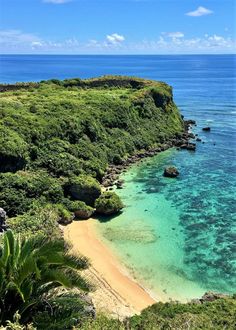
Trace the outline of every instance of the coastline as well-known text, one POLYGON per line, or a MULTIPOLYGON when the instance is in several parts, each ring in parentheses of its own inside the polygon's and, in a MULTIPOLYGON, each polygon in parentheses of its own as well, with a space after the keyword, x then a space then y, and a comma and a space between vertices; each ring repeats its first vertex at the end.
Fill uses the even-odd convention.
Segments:
POLYGON ((160 146, 136 152, 135 154, 129 156, 127 159, 123 160, 118 164, 110 164, 107 169, 102 179, 102 187, 104 191, 108 191, 112 189, 112 186, 116 185, 117 189, 121 189, 123 185, 123 181, 119 179, 120 174, 128 169, 132 165, 149 157, 153 157, 159 153, 171 148, 176 148, 177 150, 184 149, 191 151, 196 151, 196 143, 190 142, 191 139, 195 139, 197 138, 191 131, 192 125, 196 126, 196 121, 189 119, 191 120, 183 120, 184 126, 184 132, 178 134, 174 137, 171 138, 160 146))
POLYGON ((143 288, 122 269, 123 268, 118 259, 103 243, 99 238, 99 234, 96 231, 96 219, 89 219, 84 221, 75 221, 64 228, 64 236, 72 245, 73 252, 83 254, 91 261, 91 265, 88 270, 84 271, 84 274, 91 283, 95 285, 95 291, 90 293, 90 295, 96 308, 101 311, 106 312, 117 317, 123 318, 140 312, 143 309, 157 302, 151 297, 147 291, 143 288))

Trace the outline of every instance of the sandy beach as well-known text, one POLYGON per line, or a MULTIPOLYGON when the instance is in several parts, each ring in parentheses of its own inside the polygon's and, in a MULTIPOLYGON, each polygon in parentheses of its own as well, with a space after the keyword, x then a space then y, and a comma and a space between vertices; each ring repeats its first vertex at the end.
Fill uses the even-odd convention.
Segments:
POLYGON ((96 231, 94 218, 84 221, 75 221, 64 228, 64 232, 65 238, 71 242, 73 247, 74 252, 84 255, 90 260, 91 266, 88 270, 84 271, 84 275, 95 285, 96 289, 94 292, 90 293, 92 299, 97 309, 112 314, 121 318, 138 313, 143 309, 156 302, 139 284, 126 274, 118 260, 104 244, 99 239, 96 231))

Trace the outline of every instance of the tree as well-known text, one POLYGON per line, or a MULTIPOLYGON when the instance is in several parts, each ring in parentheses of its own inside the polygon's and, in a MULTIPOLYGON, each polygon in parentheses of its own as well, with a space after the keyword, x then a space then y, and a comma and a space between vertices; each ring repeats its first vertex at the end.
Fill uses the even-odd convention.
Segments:
POLYGON ((47 303, 47 295, 56 288, 77 288, 85 291, 89 291, 89 284, 80 275, 78 271, 88 267, 88 262, 86 258, 82 257, 78 257, 69 253, 69 248, 62 239, 58 239, 53 241, 35 237, 23 239, 18 235, 14 235, 12 231, 7 231, 2 237, 2 241, 0 245, 0 324, 4 324, 8 320, 12 321, 14 315, 18 310, 24 323, 29 321, 29 315, 33 316, 33 312, 37 310, 37 306, 44 301, 47 303))

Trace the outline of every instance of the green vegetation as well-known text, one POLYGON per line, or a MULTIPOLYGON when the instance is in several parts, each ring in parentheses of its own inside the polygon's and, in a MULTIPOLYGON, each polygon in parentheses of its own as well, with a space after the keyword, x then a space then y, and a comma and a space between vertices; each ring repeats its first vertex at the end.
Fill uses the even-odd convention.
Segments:
POLYGON ((21 240, 19 236, 13 234, 12 231, 8 231, 3 235, 0 247, 0 324, 6 324, 7 320, 12 322, 16 313, 21 314, 21 320, 23 324, 33 321, 37 325, 38 329, 46 329, 40 325, 49 323, 47 328, 52 329, 64 329, 61 324, 65 324, 65 330, 68 326, 68 321, 71 326, 75 323, 75 314, 78 318, 82 314, 84 303, 80 298, 79 292, 72 294, 71 291, 63 291, 62 288, 70 289, 75 288, 85 291, 89 291, 89 285, 80 275, 78 271, 88 267, 88 262, 85 258, 75 256, 69 253, 69 249, 61 239, 47 240, 35 237, 21 240), (61 323, 60 327, 55 327, 58 315, 61 323), (75 309, 72 307, 76 305, 75 309))
POLYGON ((100 195, 100 197, 96 200, 95 205, 96 210, 99 214, 103 214, 108 215, 114 214, 120 211, 124 206, 119 196, 117 195, 113 192, 104 192, 104 193, 100 195))
POLYGON ((94 208, 87 205, 83 202, 81 201, 68 201, 67 206, 70 211, 73 212, 76 219, 87 219, 93 214, 95 210, 94 208))
POLYGON ((142 311, 141 315, 131 317, 130 322, 130 329, 143 329, 147 330, 156 329, 189 329, 193 330, 202 329, 206 330, 210 329, 218 330, 225 329, 230 330, 235 328, 236 316, 236 299, 231 297, 227 298, 218 299, 212 302, 205 302, 201 304, 191 303, 187 304, 173 303, 158 303, 142 311))
POLYGON ((25 237, 39 236, 44 237, 48 237, 52 239, 56 239, 61 237, 61 233, 58 224, 58 219, 60 219, 58 212, 54 205, 50 204, 43 206, 39 204, 34 204, 30 210, 22 215, 15 217, 7 219, 7 225, 15 232, 13 233, 18 233, 25 237))
POLYGON ((65 187, 65 190, 73 199, 82 201, 88 205, 90 206, 94 206, 95 201, 99 196, 101 193, 101 188, 98 181, 90 176, 86 175, 81 175, 79 176, 70 178, 68 182, 65 187))
MULTIPOLYGON (((14 227, 21 226, 30 234, 30 228, 34 231, 41 226, 41 211, 35 212, 35 208, 53 209, 59 223, 68 224, 73 218, 73 212, 79 218, 86 218, 94 212, 93 208, 101 193, 100 183, 109 163, 119 164, 129 156, 143 150, 158 146, 167 141, 174 138, 182 132, 184 126, 179 112, 173 101, 171 87, 164 83, 136 78, 106 76, 106 77, 84 80, 78 79, 41 81, 41 83, 25 83, 13 85, 0 85, 0 207, 4 208, 10 218, 9 225, 14 227), (77 209, 69 204, 76 201, 86 203, 77 205, 77 209), (33 214, 35 214, 35 226, 33 226, 33 214)), ((119 200, 113 196, 109 199, 99 199, 97 204, 102 201, 107 203, 119 205, 119 200)), ((19 227, 16 231, 23 231, 19 227)))
POLYGON ((124 321, 114 320, 103 315, 98 315, 96 320, 88 319, 82 326, 76 329, 91 330, 169 330, 173 329, 178 330, 201 330, 199 329, 208 330, 220 330, 224 329, 231 330, 235 330, 236 318, 236 297, 228 297, 209 302, 205 302, 198 304, 194 303, 182 304, 173 302, 169 303, 158 303, 153 305, 142 311, 140 315, 136 315, 125 320, 124 321))
POLYGON ((109 318, 99 314, 94 318, 93 306, 82 293, 88 291, 90 287, 86 280, 80 275, 80 270, 88 268, 88 261, 84 258, 71 255, 68 246, 62 239, 58 223, 67 224, 75 217, 85 219, 92 215, 95 207, 98 213, 109 214, 119 211, 124 205, 116 194, 111 192, 101 193, 100 183, 109 163, 120 164, 129 156, 143 150, 158 146, 177 136, 183 132, 184 126, 179 112, 173 101, 171 87, 163 83, 135 78, 107 76, 88 80, 72 79, 61 81, 57 80, 0 86, 0 207, 7 211, 7 224, 12 230, 0 237, 0 323, 1 329, 34 329, 65 330, 74 328, 86 330, 127 330, 202 329, 206 330, 235 329, 236 319, 236 297, 226 297, 209 302, 182 304, 173 302, 164 304, 158 303, 144 310, 140 315, 136 315, 123 321, 109 318))

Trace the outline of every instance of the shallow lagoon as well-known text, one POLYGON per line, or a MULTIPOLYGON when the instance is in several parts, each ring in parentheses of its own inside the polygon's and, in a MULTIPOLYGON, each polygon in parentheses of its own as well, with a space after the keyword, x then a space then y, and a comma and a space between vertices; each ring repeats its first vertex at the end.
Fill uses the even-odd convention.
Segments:
POLYGON ((130 168, 122 177, 125 181, 124 189, 117 191, 126 206, 122 214, 109 221, 99 223, 98 227, 101 232, 103 238, 119 256, 134 277, 157 297, 185 300, 191 298, 198 297, 208 290, 228 292, 234 292, 236 287, 235 242, 235 224, 234 220, 235 206, 233 199, 233 181, 231 176, 226 177, 221 169, 224 156, 219 163, 219 169, 214 161, 214 170, 210 173, 205 169, 210 167, 210 158, 204 151, 195 153, 184 151, 178 151, 171 149, 130 168), (164 166, 173 164, 177 166, 181 174, 177 179, 164 178, 162 175, 164 166))

